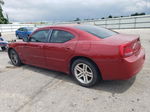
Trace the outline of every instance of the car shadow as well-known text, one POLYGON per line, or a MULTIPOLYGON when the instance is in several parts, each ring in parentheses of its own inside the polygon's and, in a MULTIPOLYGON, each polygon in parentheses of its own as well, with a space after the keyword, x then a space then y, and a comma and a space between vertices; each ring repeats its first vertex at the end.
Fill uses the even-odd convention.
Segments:
POLYGON ((3 51, 3 50, 0 49, 0 52, 7 52, 7 49, 3 51))
POLYGON ((4 51, 0 50, 0 52, 6 52, 4 51))
MULTIPOLYGON (((129 89, 134 83, 136 79, 136 77, 132 77, 131 79, 127 80, 121 80, 117 81, 119 80, 109 81, 101 81, 97 84, 94 86, 88 89, 94 90, 105 91, 112 93, 112 95, 116 94, 117 93, 123 93, 129 89)), ((60 80, 62 80, 70 83, 77 84, 77 82, 73 79, 72 75, 68 75, 64 73, 50 70, 37 67, 29 65, 22 65, 24 66, 20 66, 24 69, 25 69, 39 73, 45 75, 49 77, 56 78, 60 80)), ((11 61, 10 63, 9 61, 8 63, 12 65, 11 61)))
POLYGON ((129 89, 134 83, 136 79, 136 76, 132 77, 131 79, 125 80, 118 80, 108 81, 104 81, 104 80, 99 83, 92 88, 92 89, 96 89, 97 90, 111 92, 112 94, 119 93, 123 93, 129 89))

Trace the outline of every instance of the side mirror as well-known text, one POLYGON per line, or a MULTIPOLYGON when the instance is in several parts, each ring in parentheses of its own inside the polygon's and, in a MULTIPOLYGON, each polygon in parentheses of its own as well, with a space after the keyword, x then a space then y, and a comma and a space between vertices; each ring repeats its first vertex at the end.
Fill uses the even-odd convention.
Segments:
POLYGON ((24 42, 28 42, 29 40, 29 38, 28 37, 24 37, 23 40, 24 42))

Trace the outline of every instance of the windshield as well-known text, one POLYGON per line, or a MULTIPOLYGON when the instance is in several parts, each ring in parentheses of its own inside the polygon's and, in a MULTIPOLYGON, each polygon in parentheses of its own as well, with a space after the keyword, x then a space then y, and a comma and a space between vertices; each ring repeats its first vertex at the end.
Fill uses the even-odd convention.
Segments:
POLYGON ((76 28, 84 31, 96 36, 100 38, 105 38, 118 34, 117 32, 103 28, 101 27, 89 25, 80 25, 76 26, 73 26, 76 28))
POLYGON ((4 41, 3 38, 0 38, 0 41, 4 41))

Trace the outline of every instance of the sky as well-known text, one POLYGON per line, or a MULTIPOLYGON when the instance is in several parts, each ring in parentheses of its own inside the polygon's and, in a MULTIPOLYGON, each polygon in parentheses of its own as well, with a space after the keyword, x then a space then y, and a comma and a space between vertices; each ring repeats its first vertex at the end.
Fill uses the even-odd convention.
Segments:
POLYGON ((145 12, 150 15, 150 0, 4 0, 5 4, 2 6, 4 15, 8 14, 9 18, 10 21, 15 22, 30 22, 49 21, 53 21, 51 22, 60 21, 71 21, 77 18, 84 19, 98 18, 107 17, 110 15, 115 16, 127 16, 132 14, 130 13, 141 12, 145 12))

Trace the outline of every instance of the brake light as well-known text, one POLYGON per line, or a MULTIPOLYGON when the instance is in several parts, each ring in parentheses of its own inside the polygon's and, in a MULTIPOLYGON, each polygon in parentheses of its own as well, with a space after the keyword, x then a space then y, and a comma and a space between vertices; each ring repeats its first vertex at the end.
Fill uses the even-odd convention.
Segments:
POLYGON ((139 51, 141 47, 140 41, 138 38, 136 41, 122 45, 120 47, 120 53, 122 57, 128 57, 133 55, 139 51))
POLYGON ((125 47, 124 51, 124 55, 125 57, 133 55, 134 51, 133 51, 132 47, 125 47))

